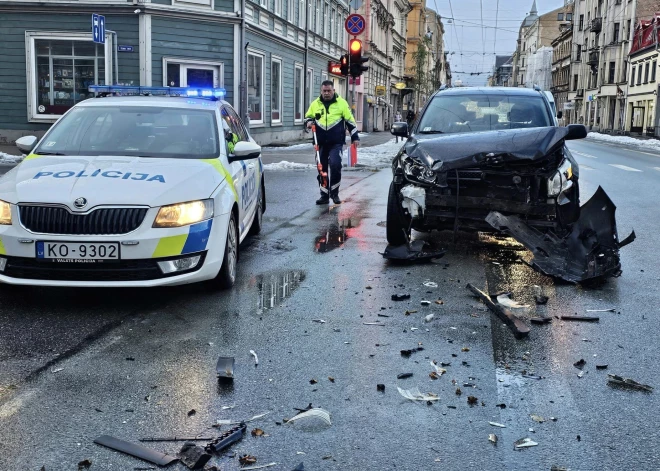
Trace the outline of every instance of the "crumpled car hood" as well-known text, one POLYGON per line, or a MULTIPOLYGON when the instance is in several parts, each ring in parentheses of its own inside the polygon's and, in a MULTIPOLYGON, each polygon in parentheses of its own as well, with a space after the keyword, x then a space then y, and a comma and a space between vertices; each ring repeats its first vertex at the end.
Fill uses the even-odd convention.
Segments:
POLYGON ((536 128, 441 135, 442 136, 417 134, 409 139, 404 148, 407 155, 431 168, 435 171, 443 171, 470 166, 475 166, 485 163, 494 158, 503 163, 510 161, 535 161, 543 158, 556 149, 563 145, 564 139, 568 132, 568 128, 562 127, 542 127, 536 128))

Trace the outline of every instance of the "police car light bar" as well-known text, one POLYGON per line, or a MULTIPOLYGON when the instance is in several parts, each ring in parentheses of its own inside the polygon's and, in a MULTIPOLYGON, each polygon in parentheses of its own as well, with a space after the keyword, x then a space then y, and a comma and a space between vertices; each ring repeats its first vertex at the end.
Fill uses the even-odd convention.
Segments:
POLYGON ((88 91, 92 93, 105 94, 112 94, 118 96, 143 95, 175 96, 188 97, 215 98, 217 99, 222 98, 227 94, 225 88, 204 88, 182 87, 163 87, 141 86, 100 85, 92 85, 88 87, 88 91))

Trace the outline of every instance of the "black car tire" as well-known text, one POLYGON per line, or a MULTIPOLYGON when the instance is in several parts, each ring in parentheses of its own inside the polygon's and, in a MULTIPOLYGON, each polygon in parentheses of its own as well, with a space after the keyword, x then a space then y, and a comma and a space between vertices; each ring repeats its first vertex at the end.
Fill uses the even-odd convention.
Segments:
POLYGON ((410 218, 404 214, 397 194, 397 190, 393 181, 389 189, 387 208, 386 233, 388 243, 392 245, 402 245, 407 243, 410 236, 410 218))
POLYGON ((216 278, 218 284, 221 289, 226 289, 230 288, 234 285, 236 278, 239 243, 239 237, 236 214, 232 212, 229 220, 223 260, 221 268, 216 278))
POLYGON ((263 181, 259 188, 257 199, 257 206, 249 232, 250 235, 257 235, 261 232, 263 224, 262 220, 264 211, 264 200, 263 181))

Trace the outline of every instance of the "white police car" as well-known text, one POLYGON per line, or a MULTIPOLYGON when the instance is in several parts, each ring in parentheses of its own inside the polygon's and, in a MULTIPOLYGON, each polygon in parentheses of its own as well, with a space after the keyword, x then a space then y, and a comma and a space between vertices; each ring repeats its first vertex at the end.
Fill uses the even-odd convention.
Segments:
POLYGON ((250 136, 234 109, 225 101, 223 88, 199 90, 163 87, 90 86, 97 96, 77 104, 56 122, 38 143, 37 137, 29 136, 17 140, 18 148, 29 154, 22 163, 0 178, 0 282, 27 285, 56 286, 148 286, 173 285, 215 279, 219 287, 231 287, 235 281, 239 244, 248 234, 260 232, 266 204, 261 149, 250 136))

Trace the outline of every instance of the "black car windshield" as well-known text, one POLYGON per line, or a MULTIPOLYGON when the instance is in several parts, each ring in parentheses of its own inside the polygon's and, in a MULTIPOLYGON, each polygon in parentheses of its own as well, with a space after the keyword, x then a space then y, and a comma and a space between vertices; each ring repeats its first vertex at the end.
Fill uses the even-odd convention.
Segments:
POLYGON ((544 101, 541 97, 475 93, 455 94, 442 95, 442 93, 433 98, 420 120, 417 132, 424 134, 457 133, 474 132, 551 126, 550 117, 544 101))
POLYGON ((162 158, 182 158, 197 159, 214 158, 219 156, 219 144, 215 110, 145 106, 104 106, 102 107, 79 107, 72 110, 56 124, 34 152, 46 155, 132 156, 162 158))

